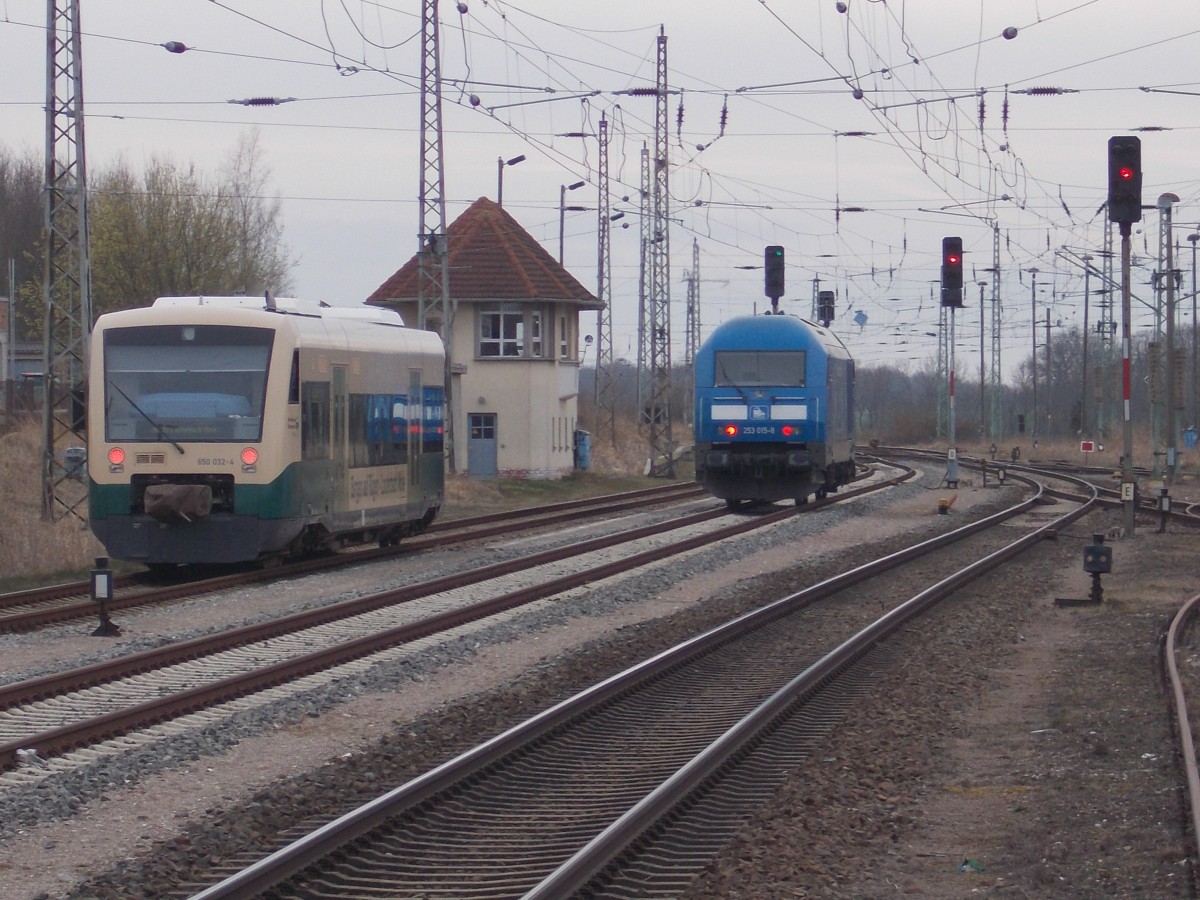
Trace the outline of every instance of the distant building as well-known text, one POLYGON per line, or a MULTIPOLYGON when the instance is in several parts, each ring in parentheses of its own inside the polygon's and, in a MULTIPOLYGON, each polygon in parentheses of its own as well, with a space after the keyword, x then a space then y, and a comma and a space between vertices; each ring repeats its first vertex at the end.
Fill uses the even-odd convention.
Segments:
MULTIPOLYGON (((455 308, 451 354, 454 402, 455 470, 477 477, 559 478, 574 469, 579 383, 579 313, 599 310, 603 304, 552 257, 498 204, 482 196, 447 228, 450 301, 455 308)), ((366 300, 399 311, 408 325, 418 324, 418 258, 414 255, 366 300)))

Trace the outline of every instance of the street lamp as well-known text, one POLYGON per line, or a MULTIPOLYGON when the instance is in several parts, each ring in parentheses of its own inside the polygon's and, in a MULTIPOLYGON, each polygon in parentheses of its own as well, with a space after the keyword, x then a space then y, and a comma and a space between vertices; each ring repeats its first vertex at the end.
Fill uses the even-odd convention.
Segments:
POLYGON ((1090 280, 1091 262, 1093 258, 1090 254, 1084 254, 1081 258, 1084 264, 1084 304, 1082 362, 1080 412, 1080 436, 1086 436, 1089 432, 1087 410, 1088 349, 1089 332, 1090 280))
POLYGON ((1192 245, 1192 374, 1191 380, 1193 396, 1193 413, 1191 425, 1200 429, 1200 390, 1198 364, 1200 360, 1200 346, 1197 342, 1197 241, 1200 241, 1200 233, 1188 234, 1187 239, 1192 245))
POLYGON ((506 166, 512 166, 524 161, 527 157, 523 154, 506 160, 499 157, 497 162, 498 178, 497 204, 503 206, 503 171, 506 166))
MULTIPOLYGON (((562 266, 564 254, 564 244, 565 212, 568 208, 565 205, 565 195, 568 190, 576 190, 584 186, 586 182, 581 180, 569 185, 560 185, 560 217, 559 240, 559 251, 558 262, 562 266)), ((569 208, 574 211, 586 211, 587 207, 576 207, 574 206, 569 208)))
POLYGON ((1032 275, 1031 291, 1032 319, 1031 323, 1032 345, 1032 439, 1036 440, 1037 432, 1038 399, 1037 382, 1037 325, 1036 302, 1036 276, 1040 270, 1035 267, 1031 267, 1027 271, 1032 275))
POLYGON ((984 329, 985 313, 985 300, 984 293, 990 282, 985 281, 978 281, 977 284, 980 288, 980 335, 979 342, 980 364, 979 369, 980 373, 979 390, 979 433, 981 438, 985 432, 985 333, 984 329))

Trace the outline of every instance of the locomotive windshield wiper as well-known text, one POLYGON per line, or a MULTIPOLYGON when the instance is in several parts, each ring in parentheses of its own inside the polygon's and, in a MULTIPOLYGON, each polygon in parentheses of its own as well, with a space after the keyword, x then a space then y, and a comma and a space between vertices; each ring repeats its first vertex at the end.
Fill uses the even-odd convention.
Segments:
POLYGON ((166 434, 164 428, 141 408, 139 405, 114 382, 110 380, 109 385, 120 394, 129 403, 131 407, 150 423, 156 430, 161 440, 171 443, 177 449, 180 454, 184 454, 185 451, 182 445, 166 434))
POLYGON ((720 370, 721 374, 724 379, 727 386, 733 387, 747 404, 751 404, 751 399, 744 388, 733 380, 729 375, 723 361, 720 365, 720 370))

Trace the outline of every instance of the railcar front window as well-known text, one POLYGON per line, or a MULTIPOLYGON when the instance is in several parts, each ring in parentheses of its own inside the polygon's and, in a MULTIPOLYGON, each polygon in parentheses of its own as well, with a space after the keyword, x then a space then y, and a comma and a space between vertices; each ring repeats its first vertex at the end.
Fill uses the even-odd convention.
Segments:
POLYGON ((715 355, 715 387, 805 387, 805 351, 717 351, 715 355))
POLYGON ((105 376, 105 435, 107 441, 151 441, 246 442, 260 440, 270 354, 274 333, 271 329, 208 325, 164 325, 112 329, 104 332, 105 376))

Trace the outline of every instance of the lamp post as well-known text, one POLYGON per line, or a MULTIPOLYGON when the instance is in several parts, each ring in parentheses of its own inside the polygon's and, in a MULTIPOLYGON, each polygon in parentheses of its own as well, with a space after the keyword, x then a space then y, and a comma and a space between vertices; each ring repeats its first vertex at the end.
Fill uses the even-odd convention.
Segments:
POLYGON ((1090 264, 1093 258, 1090 254, 1083 255, 1085 281, 1084 288, 1082 367, 1081 397, 1080 408, 1080 433, 1081 437, 1088 434, 1087 403, 1088 357, 1089 325, 1090 285, 1090 264))
POLYGON ((1187 239, 1192 246, 1192 378, 1191 376, 1193 411, 1191 424, 1192 428, 1200 428, 1200 385, 1197 380, 1200 376, 1200 347, 1197 343, 1198 332, 1197 313, 1197 241, 1200 241, 1200 233, 1188 234, 1187 239))
POLYGON ((1164 268, 1161 276, 1166 278, 1165 345, 1164 361, 1165 365, 1164 444, 1166 458, 1165 479, 1168 486, 1173 485, 1177 467, 1177 453, 1176 382, 1174 360, 1176 283, 1173 257, 1172 218, 1173 205, 1180 202, 1179 196, 1172 193, 1164 193, 1159 196, 1157 203, 1162 220, 1164 268))
MULTIPOLYGON (((565 195, 568 190, 577 190, 585 185, 586 181, 578 181, 570 185, 560 185, 560 206, 559 249, 558 262, 562 266, 564 255, 564 243, 565 213, 568 208, 565 204, 565 195)), ((580 207, 574 206, 569 208, 573 211, 586 211, 586 207, 580 207)))
POLYGON ((984 329, 985 315, 985 301, 984 292, 989 282, 980 281, 976 283, 980 288, 980 341, 979 345, 980 351, 979 417, 979 434, 981 439, 985 432, 985 333, 984 329))
POLYGON ((1037 326, 1036 303, 1036 276, 1040 270, 1035 267, 1031 267, 1027 271, 1032 275, 1031 286, 1031 299, 1032 315, 1031 319, 1032 347, 1032 427, 1031 440, 1036 441, 1038 416, 1037 363, 1037 326))
POLYGON ((526 155, 520 155, 506 160, 499 157, 497 162, 498 178, 497 204, 503 207, 503 171, 506 166, 513 166, 526 160, 526 155))

